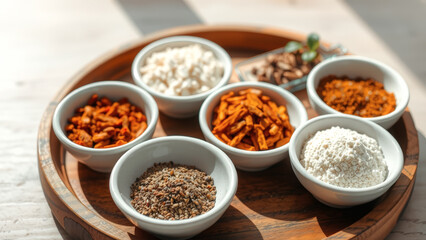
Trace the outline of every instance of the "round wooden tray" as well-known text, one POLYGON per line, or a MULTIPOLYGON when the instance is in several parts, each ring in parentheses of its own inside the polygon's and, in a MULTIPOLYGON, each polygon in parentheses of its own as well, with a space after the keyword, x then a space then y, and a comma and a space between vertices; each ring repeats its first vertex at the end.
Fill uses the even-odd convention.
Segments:
MULTIPOLYGON (((137 43, 118 49, 89 65, 67 83, 49 105, 41 120, 38 137, 38 161, 40 177, 45 196, 54 216, 71 236, 82 239, 152 239, 156 237, 135 227, 124 216, 114 204, 110 196, 108 185, 109 174, 98 173, 79 163, 64 150, 52 130, 51 121, 54 110, 60 100, 72 90, 89 83, 104 80, 119 80, 132 82, 130 71, 132 61, 139 50, 151 42, 161 38, 176 35, 192 35, 208 39, 224 47, 232 57, 234 64, 248 57, 283 46, 289 40, 303 41, 306 36, 277 29, 234 26, 191 26, 171 30, 148 37, 137 43)), ((264 171, 251 173, 238 170, 238 190, 229 208, 217 223, 196 237, 202 239, 289 239, 293 238, 318 239, 327 237, 331 239, 357 239, 384 238, 392 230, 412 191, 416 173, 419 153, 417 132, 408 109, 399 121, 389 130, 398 141, 404 153, 405 160, 402 174, 394 186, 383 196, 373 202, 349 209, 334 209, 319 203, 298 181, 292 171, 288 159, 264 171)), ((196 118, 180 120, 169 118, 161 113, 154 137, 169 135, 184 135, 203 138, 196 118)), ((301 99, 307 109, 310 119, 316 115, 309 105, 305 91, 300 91, 295 94, 301 99)), ((238 81, 237 75, 233 74, 231 81, 238 81)))

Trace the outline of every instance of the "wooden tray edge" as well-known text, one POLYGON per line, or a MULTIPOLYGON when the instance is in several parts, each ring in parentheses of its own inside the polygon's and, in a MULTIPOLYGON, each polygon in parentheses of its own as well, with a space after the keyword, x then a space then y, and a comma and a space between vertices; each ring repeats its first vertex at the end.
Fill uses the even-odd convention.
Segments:
MULTIPOLYGON (((129 238, 128 234, 117 228, 116 229, 118 235, 108 235, 102 227, 109 224, 105 222, 93 212, 85 213, 76 213, 72 211, 71 205, 76 203, 79 207, 86 208, 71 192, 65 185, 60 178, 52 161, 50 153, 50 149, 51 119, 54 111, 58 103, 73 87, 77 83, 81 77, 93 71, 102 63, 107 59, 115 57, 119 53, 123 54, 127 51, 129 51, 142 42, 149 42, 161 38, 177 34, 182 35, 219 30, 222 31, 234 31, 261 32, 267 34, 282 35, 283 37, 303 40, 305 35, 270 27, 258 27, 227 25, 208 26, 202 25, 194 25, 196 26, 180 27, 150 35, 136 42, 115 49, 111 51, 89 64, 70 79, 49 105, 43 115, 42 119, 50 121, 42 121, 40 125, 37 142, 38 162, 41 183, 45 195, 54 216, 67 232, 67 225, 65 219, 61 219, 60 215, 64 215, 65 212, 73 217, 71 220, 78 224, 74 227, 79 228, 78 225, 86 231, 89 226, 93 227, 100 226, 99 231, 105 233, 105 235, 100 235, 96 233, 99 237, 107 239, 114 238, 129 238), (58 195, 67 196, 64 200, 58 195), (54 183, 59 181, 59 185, 54 183), (55 211, 54 208, 60 209, 55 211), (97 223, 101 225, 93 225, 97 223)), ((374 233, 379 227, 379 222, 372 226, 364 226, 364 230, 358 229, 358 222, 348 228, 357 228, 361 233, 356 238, 362 238, 376 236, 374 233)), ((401 201, 403 202, 401 208, 403 208, 408 200, 414 185, 414 178, 418 167, 412 169, 407 169, 413 176, 410 184, 407 188, 401 201)), ((333 239, 351 238, 354 235, 339 235, 343 233, 338 233, 329 237, 333 239)), ((382 225, 389 227, 384 236, 390 232, 396 223, 396 219, 393 223, 388 221, 382 225)), ((418 150, 418 140, 417 136, 412 143, 417 145, 418 150)), ((411 114, 408 114, 409 120, 412 122, 411 114)), ((418 154, 416 159, 414 159, 417 166, 418 158, 418 154)), ((410 130, 417 133, 416 128, 410 130)), ((385 216, 391 216, 390 212, 385 216)))

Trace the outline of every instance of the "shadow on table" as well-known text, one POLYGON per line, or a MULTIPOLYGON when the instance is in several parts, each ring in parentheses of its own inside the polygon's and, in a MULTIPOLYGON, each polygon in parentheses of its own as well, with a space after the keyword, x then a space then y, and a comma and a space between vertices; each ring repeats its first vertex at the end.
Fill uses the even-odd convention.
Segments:
POLYGON ((182 0, 163 0, 159 1, 149 0, 119 0, 117 1, 124 11, 133 22, 136 27, 144 34, 147 34, 166 29, 179 26, 197 24, 203 23, 196 13, 182 0))
POLYGON ((346 0, 345 3, 371 28, 373 32, 379 36, 382 41, 388 45, 388 49, 394 52, 406 66, 409 69, 414 73, 424 86, 426 86, 426 71, 424 67, 426 62, 424 55, 426 51, 426 32, 424 23, 426 22, 426 3, 422 0, 401 1, 397 0, 386 0, 370 1, 366 0, 352 1, 346 0))

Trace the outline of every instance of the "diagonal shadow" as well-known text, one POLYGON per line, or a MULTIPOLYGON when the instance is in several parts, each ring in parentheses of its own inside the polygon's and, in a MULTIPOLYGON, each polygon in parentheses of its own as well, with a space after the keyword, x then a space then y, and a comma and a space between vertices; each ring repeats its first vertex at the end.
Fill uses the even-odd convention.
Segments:
POLYGON ((169 28, 185 25, 197 24, 201 24, 202 22, 201 18, 182 0, 116 0, 119 4, 142 34, 147 34, 162 30, 169 28))
POLYGON ((426 51, 426 29, 425 25, 426 19, 426 2, 423 0, 412 0, 408 1, 392 0, 375 0, 377 1, 361 0, 355 1, 345 0, 345 3, 355 11, 361 18, 388 46, 405 64, 407 68, 411 70, 421 82, 426 87, 426 58, 424 54, 426 51))

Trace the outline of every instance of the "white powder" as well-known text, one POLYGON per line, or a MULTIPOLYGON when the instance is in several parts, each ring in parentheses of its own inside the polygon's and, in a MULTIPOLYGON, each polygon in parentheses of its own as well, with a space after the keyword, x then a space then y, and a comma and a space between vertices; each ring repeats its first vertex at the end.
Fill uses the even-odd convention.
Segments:
POLYGON ((317 178, 327 183, 341 187, 348 188, 362 188, 377 185, 385 180, 388 172, 382 151, 376 140, 363 134, 360 134, 355 131, 338 127, 333 127, 329 129, 317 132, 304 143, 300 157, 300 161, 303 167, 311 174, 317 178))
POLYGON ((204 49, 198 44, 177 48, 168 48, 164 51, 154 53, 146 59, 144 65, 139 69, 142 76, 142 81, 154 90, 161 93, 174 96, 186 96, 201 93, 207 91, 215 86, 219 82, 223 75, 224 69, 223 65, 215 56, 212 51, 204 49))

